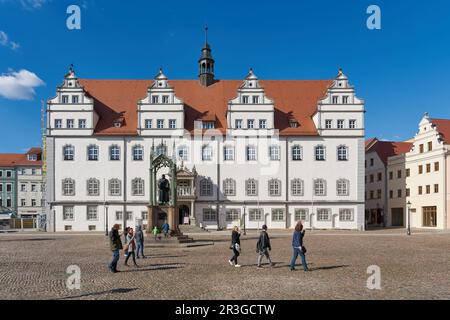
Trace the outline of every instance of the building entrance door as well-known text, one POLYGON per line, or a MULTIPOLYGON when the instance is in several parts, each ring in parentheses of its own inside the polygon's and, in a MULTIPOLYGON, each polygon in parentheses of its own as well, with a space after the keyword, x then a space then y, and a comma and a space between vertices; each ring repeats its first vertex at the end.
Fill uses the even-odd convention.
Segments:
POLYGON ((179 208, 179 224, 181 225, 185 224, 189 224, 189 217, 190 211, 188 206, 186 205, 181 205, 179 208))
POLYGON ((392 214, 392 223, 391 221, 392 226, 404 226, 404 212, 403 208, 392 208, 391 212, 392 214))

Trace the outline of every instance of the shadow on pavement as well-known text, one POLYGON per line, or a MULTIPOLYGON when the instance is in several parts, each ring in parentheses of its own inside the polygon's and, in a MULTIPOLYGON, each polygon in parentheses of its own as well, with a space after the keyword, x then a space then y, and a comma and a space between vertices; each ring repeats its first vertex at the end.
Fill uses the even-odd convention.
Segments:
POLYGON ((138 288, 115 288, 117 289, 112 289, 110 290, 92 293, 82 294, 83 295, 65 297, 54 299, 57 300, 76 299, 93 296, 98 296, 108 294, 113 294, 118 293, 122 294, 132 292, 138 290, 138 288))

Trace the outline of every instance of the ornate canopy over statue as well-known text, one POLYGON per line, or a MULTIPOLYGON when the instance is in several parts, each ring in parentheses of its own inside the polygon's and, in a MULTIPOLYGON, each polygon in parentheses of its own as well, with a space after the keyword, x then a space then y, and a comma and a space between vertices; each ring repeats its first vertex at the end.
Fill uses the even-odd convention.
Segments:
POLYGON ((176 162, 163 153, 159 155, 155 158, 153 146, 150 157, 150 206, 156 206, 160 205, 171 206, 176 206, 176 199, 177 195, 176 190, 176 174, 177 170, 176 166, 176 162), (157 174, 158 170, 163 167, 168 167, 170 171, 169 175, 170 177, 170 181, 163 174, 161 179, 157 182, 157 174), (158 190, 158 200, 156 196, 158 190))

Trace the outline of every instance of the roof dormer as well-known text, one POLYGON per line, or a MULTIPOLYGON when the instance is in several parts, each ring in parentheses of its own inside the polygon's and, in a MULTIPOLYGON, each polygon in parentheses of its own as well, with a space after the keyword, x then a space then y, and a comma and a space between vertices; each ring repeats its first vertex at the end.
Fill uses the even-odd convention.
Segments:
POLYGON ((247 89, 261 88, 257 77, 254 73, 252 68, 250 68, 249 72, 245 79, 243 84, 242 84, 241 88, 249 88, 247 89))
POLYGON ((159 72, 155 77, 154 79, 155 81, 152 87, 153 88, 170 88, 169 84, 168 83, 168 78, 164 75, 163 70, 164 69, 160 68, 159 72))

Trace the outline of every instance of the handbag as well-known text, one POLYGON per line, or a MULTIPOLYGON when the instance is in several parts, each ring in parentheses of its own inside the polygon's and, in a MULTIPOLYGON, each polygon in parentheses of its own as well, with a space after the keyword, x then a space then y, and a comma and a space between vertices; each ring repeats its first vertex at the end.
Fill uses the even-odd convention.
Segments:
POLYGON ((302 245, 301 250, 304 255, 307 251, 306 247, 304 246, 303 247, 302 245))
POLYGON ((124 244, 123 249, 126 253, 127 252, 129 247, 129 244, 127 243, 128 244, 124 244))

